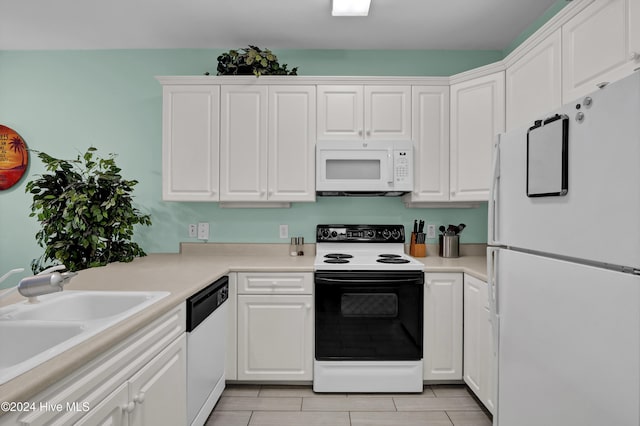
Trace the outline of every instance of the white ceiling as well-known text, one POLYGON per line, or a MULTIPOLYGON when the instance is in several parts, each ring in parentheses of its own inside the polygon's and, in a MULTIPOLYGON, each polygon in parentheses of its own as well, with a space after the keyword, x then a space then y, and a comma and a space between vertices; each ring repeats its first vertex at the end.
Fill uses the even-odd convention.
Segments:
POLYGON ((272 49, 409 49, 478 50, 502 50, 552 5, 554 0, 372 0, 369 17, 331 17, 331 0, 0 0, 0 50, 63 49, 194 48, 239 48, 252 44, 272 49))

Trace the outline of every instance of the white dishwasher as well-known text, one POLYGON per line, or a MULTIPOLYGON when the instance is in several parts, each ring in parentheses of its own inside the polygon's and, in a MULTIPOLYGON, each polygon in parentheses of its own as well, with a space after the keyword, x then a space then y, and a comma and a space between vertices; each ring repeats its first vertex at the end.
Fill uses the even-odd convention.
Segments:
POLYGON ((225 347, 227 328, 227 311, 228 287, 228 276, 219 279, 187 300, 187 425, 194 426, 203 426, 225 387, 225 347))

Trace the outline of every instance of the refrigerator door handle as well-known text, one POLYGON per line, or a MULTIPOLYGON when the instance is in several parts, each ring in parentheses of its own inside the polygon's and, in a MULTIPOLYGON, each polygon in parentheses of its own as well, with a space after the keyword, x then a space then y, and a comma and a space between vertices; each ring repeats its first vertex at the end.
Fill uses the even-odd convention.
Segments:
POLYGON ((497 273, 498 261, 498 255, 501 250, 497 247, 489 247, 487 250, 487 281, 489 293, 489 307, 490 319, 492 320, 499 314, 498 309, 498 291, 497 287, 498 283, 497 273))
POLYGON ((488 206, 488 245, 500 245, 497 238, 496 219, 497 214, 496 211, 498 200, 497 187, 500 176, 500 140, 501 134, 498 134, 495 141, 492 156, 492 168, 490 190, 488 206))
POLYGON ((487 253, 487 270, 489 306, 490 314, 489 318, 492 325, 493 343, 493 348, 494 354, 497 354, 498 348, 499 317, 498 296, 498 290, 497 286, 499 285, 497 275, 498 262, 500 249, 495 247, 489 247, 487 253))

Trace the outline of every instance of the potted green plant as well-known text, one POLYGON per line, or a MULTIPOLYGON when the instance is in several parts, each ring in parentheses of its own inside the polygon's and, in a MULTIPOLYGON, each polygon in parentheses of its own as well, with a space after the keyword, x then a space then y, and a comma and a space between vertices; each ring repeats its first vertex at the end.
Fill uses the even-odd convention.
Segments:
POLYGON ((254 74, 257 78, 261 75, 297 75, 298 66, 288 70, 288 64, 280 65, 276 56, 270 49, 262 49, 256 46, 249 45, 248 48, 244 48, 236 50, 231 50, 218 56, 217 75, 249 75, 254 74))
POLYGON ((90 146, 85 153, 72 160, 57 159, 43 152, 35 151, 46 166, 47 173, 27 183, 25 190, 33 195, 30 217, 36 216, 42 227, 36 234, 37 243, 46 250, 39 259, 33 260, 31 266, 34 274, 44 269, 48 262, 61 263, 73 271, 98 266, 117 261, 128 262, 146 254, 138 244, 131 241, 135 225, 151 225, 150 216, 141 214, 132 204, 132 191, 138 181, 123 179, 115 162, 115 154, 110 154, 108 158, 95 157, 96 148, 90 146))

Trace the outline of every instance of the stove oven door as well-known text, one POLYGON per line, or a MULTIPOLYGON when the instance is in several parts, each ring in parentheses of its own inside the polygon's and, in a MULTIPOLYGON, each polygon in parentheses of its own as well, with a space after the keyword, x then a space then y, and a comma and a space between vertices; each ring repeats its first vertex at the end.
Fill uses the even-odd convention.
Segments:
POLYGON ((423 353, 423 289, 424 277, 422 272, 414 271, 317 271, 315 275, 315 343, 316 360, 333 361, 343 360, 360 361, 404 361, 421 360, 423 353))

